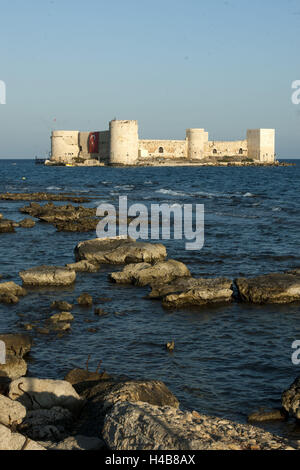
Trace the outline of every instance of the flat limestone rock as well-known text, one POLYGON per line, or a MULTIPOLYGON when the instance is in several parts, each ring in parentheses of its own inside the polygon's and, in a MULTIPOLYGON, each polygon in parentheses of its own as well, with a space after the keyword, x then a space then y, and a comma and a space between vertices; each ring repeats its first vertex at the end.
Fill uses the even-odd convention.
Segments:
POLYGON ((80 242, 75 249, 75 253, 76 261, 85 260, 98 263, 99 264, 127 264, 144 262, 149 263, 165 260, 167 255, 166 249, 164 245, 138 242, 130 238, 115 237, 117 238, 110 238, 96 239, 80 242))
POLYGON ((26 439, 23 435, 16 433, 12 433, 10 429, 0 424, 0 451, 18 451, 25 450, 27 451, 32 450, 39 451, 43 451, 46 449, 39 444, 29 439, 26 439))
POLYGON ((158 407, 143 403, 117 402, 106 416, 103 429, 103 438, 110 450, 117 451, 164 450, 168 451, 175 450, 181 450, 186 451, 193 450, 294 450, 285 439, 273 435, 253 426, 234 423, 225 419, 203 416, 195 412, 185 412, 169 407, 158 407))
POLYGON ((264 304, 271 303, 278 304, 291 303, 296 301, 300 301, 300 274, 278 273, 274 273, 265 275, 253 278, 240 278, 235 281, 241 298, 244 301, 259 304, 264 304))
POLYGON ((59 407, 65 408, 72 412, 77 412, 81 407, 83 403, 79 396, 71 384, 65 381, 30 378, 26 378, 22 378, 14 381, 10 384, 9 393, 9 398, 16 400, 23 404, 28 410, 45 409, 50 409, 56 406, 59 407))
POLYGON ((76 272, 72 270, 65 267, 49 266, 40 266, 24 271, 20 272, 19 274, 25 286, 40 287, 52 286, 59 287, 67 286, 71 285, 75 282, 76 278, 76 272))
POLYGON ((33 342, 32 338, 28 335, 22 334, 0 334, 0 341, 4 342, 6 346, 6 350, 7 354, 16 356, 22 358, 28 353, 30 352, 33 342))
POLYGON ((181 262, 174 260, 165 261, 159 262, 153 265, 146 263, 131 264, 126 266, 122 272, 117 273, 113 273, 109 276, 111 280, 119 284, 133 284, 139 286, 144 286, 153 284, 155 282, 160 282, 167 283, 172 281, 177 278, 184 277, 190 277, 191 274, 187 267, 181 262))
POLYGON ((0 423, 6 426, 10 426, 14 424, 21 424, 27 413, 26 409, 23 405, 4 396, 0 394, 0 423))
POLYGON ((232 281, 226 278, 206 279, 202 278, 198 279, 192 278, 179 278, 173 282, 166 284, 156 283, 152 285, 152 291, 149 296, 151 298, 159 298, 163 299, 163 305, 169 308, 176 308, 189 305, 199 306, 209 304, 224 303, 232 301, 233 292, 232 287, 232 281))

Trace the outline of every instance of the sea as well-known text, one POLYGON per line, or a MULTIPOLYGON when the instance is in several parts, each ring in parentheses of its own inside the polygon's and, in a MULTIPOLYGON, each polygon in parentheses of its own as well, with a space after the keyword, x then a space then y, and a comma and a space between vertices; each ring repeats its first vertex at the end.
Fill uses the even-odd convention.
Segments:
MULTIPOLYGON (((261 409, 280 407, 282 394, 300 374, 300 366, 292 364, 293 342, 300 339, 300 303, 285 305, 253 305, 240 302, 212 307, 165 310, 160 301, 147 299, 148 288, 114 285, 108 280, 109 273, 123 269, 117 266, 102 266, 97 274, 79 273, 75 286, 66 290, 32 290, 15 306, 0 305, 0 332, 25 332, 24 324, 35 323, 42 327, 52 313, 50 306, 54 300, 65 300, 75 304, 73 312, 75 317, 71 332, 60 338, 56 334, 42 335, 34 333, 34 346, 28 360, 28 375, 44 378, 62 379, 71 368, 85 368, 89 356, 89 369, 95 371, 100 361, 109 374, 137 379, 161 379, 178 398, 183 409, 196 410, 200 413, 246 422, 248 414, 261 409), (105 309, 108 315, 98 318, 93 310, 76 306, 76 299, 83 291, 93 295, 96 305, 105 309), (174 353, 166 351, 166 343, 175 340, 174 353), (102 298, 111 298, 110 302, 103 304, 102 298)), ((204 244, 202 250, 186 250, 186 240, 163 240, 170 258, 184 262, 195 277, 228 277, 233 279, 283 271, 300 266, 299 234, 300 230, 300 160, 289 161, 294 166, 264 167, 145 167, 120 168, 106 167, 47 167, 35 164, 33 160, 0 160, 0 192, 36 192, 65 193, 91 198, 86 207, 96 207, 105 202, 118 207, 120 196, 128 196, 128 204, 140 203, 149 207, 153 204, 203 204, 205 209, 204 244)), ((15 234, 0 234, 0 273, 5 281, 21 282, 18 273, 22 270, 41 265, 63 265, 74 262, 74 248, 78 242, 97 237, 96 233, 60 233, 51 225, 38 222, 33 229, 17 229, 15 234)), ((20 201, 0 201, 0 212, 6 218, 19 222, 25 217, 18 210, 29 203, 20 201)), ((266 429, 280 433, 300 433, 294 424, 263 424, 266 429)))

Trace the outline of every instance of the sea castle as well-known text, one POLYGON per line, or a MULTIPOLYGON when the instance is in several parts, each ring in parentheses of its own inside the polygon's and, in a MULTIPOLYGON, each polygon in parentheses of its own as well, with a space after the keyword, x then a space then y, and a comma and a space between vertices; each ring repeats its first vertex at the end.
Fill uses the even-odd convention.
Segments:
POLYGON ((118 166, 178 164, 216 164, 220 163, 229 164, 233 162, 239 163, 274 164, 275 160, 275 129, 256 129, 248 130, 246 139, 234 141, 210 141, 208 133, 203 129, 187 129, 185 140, 145 140, 139 139, 138 122, 133 120, 112 120, 109 124, 109 130, 92 132, 69 131, 53 131, 51 138, 51 158, 48 164, 85 165, 114 165, 118 166))

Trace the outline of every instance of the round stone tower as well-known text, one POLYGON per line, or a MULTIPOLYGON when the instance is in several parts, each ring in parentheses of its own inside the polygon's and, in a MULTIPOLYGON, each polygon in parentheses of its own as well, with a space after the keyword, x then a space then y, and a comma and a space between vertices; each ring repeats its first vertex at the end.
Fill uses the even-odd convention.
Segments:
POLYGON ((51 160, 56 161, 67 163, 78 157, 79 153, 79 131, 53 131, 51 139, 51 160))
POLYGON ((138 159, 138 122, 131 120, 127 121, 123 120, 114 120, 110 122, 110 165, 133 165, 137 163, 138 159))
POLYGON ((208 133, 203 129, 187 129, 186 133, 187 141, 187 155, 188 159, 193 160, 202 159, 205 157, 204 148, 206 142, 208 142, 208 133))

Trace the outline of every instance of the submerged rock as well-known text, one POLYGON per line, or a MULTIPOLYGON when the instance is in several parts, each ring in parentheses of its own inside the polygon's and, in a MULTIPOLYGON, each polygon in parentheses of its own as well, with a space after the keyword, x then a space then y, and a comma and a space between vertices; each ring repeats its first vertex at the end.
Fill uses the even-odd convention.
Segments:
POLYGON ((151 263, 164 260, 167 255, 166 249, 164 245, 138 242, 130 238, 125 238, 118 237, 114 238, 107 238, 90 240, 79 243, 75 249, 76 261, 85 260, 102 264, 123 264, 138 263, 142 262, 151 263))
POLYGON ((80 410, 83 402, 70 383, 65 381, 30 378, 22 378, 11 382, 9 390, 9 398, 16 400, 24 405, 29 410, 46 409, 50 409, 56 406, 65 408, 72 412, 76 412, 80 410))
POLYGON ((84 293, 80 295, 80 296, 77 300, 77 301, 80 306, 87 307, 91 307, 93 304, 93 299, 91 295, 87 293, 84 293))
POLYGON ((260 411, 253 413, 252 414, 248 416, 248 421, 249 423, 273 421, 285 421, 287 418, 287 413, 282 409, 272 409, 274 410, 266 411, 260 411))
POLYGON ((73 305, 65 301, 55 301, 51 304, 51 308, 55 310, 59 310, 61 311, 68 312, 72 310, 73 309, 73 305))
POLYGON ((25 218, 25 219, 20 222, 19 221, 19 226, 22 228, 31 228, 35 227, 36 224, 35 221, 29 218, 25 218))
POLYGON ((39 287, 50 286, 60 287, 72 285, 76 279, 76 275, 75 271, 69 269, 64 267, 50 266, 39 266, 19 273, 24 285, 27 286, 39 287))
POLYGON ((118 402, 108 413, 105 419, 103 430, 103 437, 106 444, 111 450, 117 451, 164 450, 168 451, 175 450, 272 450, 294 450, 289 445, 288 441, 249 425, 238 424, 227 420, 204 416, 197 413, 184 412, 174 408, 153 406, 146 403, 138 403, 118 402))
POLYGON ((298 420, 300 420, 300 375, 293 383, 289 388, 289 389, 284 392, 282 396, 282 405, 285 411, 291 416, 297 419, 298 420))
POLYGON ((231 302, 233 296, 232 281, 226 278, 206 279, 202 278, 198 279, 192 278, 180 278, 168 284, 156 283, 152 284, 152 291, 149 296, 151 298, 161 298, 165 307, 173 308, 182 307, 187 305, 196 306, 211 304, 231 302))
POLYGON ((17 201, 15 200, 22 201, 69 201, 77 203, 91 202, 88 198, 84 197, 70 196, 70 194, 57 194, 42 192, 37 193, 8 193, 0 194, 0 200, 11 201, 17 201))
POLYGON ((250 302, 257 304, 275 303, 279 304, 290 303, 296 301, 300 301, 300 274, 278 273, 274 273, 272 274, 265 275, 252 278, 240 278, 236 280, 236 283, 240 297, 243 301, 250 302))
POLYGON ((153 265, 148 263, 130 264, 125 267, 122 272, 113 273, 109 276, 111 280, 119 284, 133 284, 139 286, 143 286, 150 285, 156 282, 168 283, 178 278, 192 276, 189 270, 183 263, 173 260, 159 262, 153 265))

